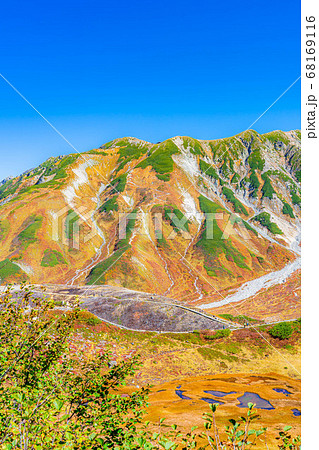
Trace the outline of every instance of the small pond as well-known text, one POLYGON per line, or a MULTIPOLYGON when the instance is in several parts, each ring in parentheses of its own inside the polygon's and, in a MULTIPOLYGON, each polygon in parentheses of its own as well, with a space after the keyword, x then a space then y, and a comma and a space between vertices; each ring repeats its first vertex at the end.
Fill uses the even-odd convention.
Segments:
POLYGON ((178 389, 182 386, 180 384, 175 391, 176 395, 180 397, 182 399, 187 400, 191 400, 191 398, 184 395, 183 392, 185 392, 185 391, 178 389))
POLYGON ((205 390, 204 392, 217 397, 223 397, 227 395, 233 394, 237 393, 235 391, 227 392, 211 390, 205 390))
POLYGON ((301 416, 301 411, 298 409, 294 408, 293 410, 292 408, 293 415, 299 417, 297 416, 301 416))
POLYGON ((288 397, 290 395, 291 395, 293 394, 285 389, 281 388, 273 388, 274 391, 278 393, 282 393, 288 397))
POLYGON ((269 410, 273 410, 274 408, 270 402, 265 399, 261 398, 258 394, 250 392, 246 392, 241 396, 237 398, 240 402, 240 404, 235 406, 237 406, 243 408, 244 408, 248 407, 248 403, 250 402, 255 404, 256 408, 269 410))

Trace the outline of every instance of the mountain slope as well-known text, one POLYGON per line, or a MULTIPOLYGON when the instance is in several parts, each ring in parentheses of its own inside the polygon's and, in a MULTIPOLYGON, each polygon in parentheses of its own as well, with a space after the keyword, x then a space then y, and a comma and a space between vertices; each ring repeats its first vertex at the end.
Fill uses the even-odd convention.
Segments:
POLYGON ((202 141, 187 137, 175 137, 155 145, 135 138, 117 139, 89 152, 49 159, 38 167, 17 177, 5 180, 0 187, 0 283, 13 282, 25 279, 35 283, 111 284, 161 294, 187 302, 204 303, 217 296, 216 289, 227 293, 245 282, 282 268, 299 255, 300 215, 300 131, 277 131, 261 135, 252 129, 231 138, 207 141, 202 141))

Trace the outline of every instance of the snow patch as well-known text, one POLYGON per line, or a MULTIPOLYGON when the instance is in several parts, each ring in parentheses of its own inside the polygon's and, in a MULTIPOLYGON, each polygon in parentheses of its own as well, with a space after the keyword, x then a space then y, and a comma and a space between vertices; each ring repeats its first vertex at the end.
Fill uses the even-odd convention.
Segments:
POLYGON ((183 208, 185 212, 185 216, 190 220, 194 220, 199 224, 201 224, 202 220, 202 214, 201 212, 197 210, 196 205, 195 199, 192 197, 190 193, 182 188, 181 191, 181 195, 183 196, 183 200, 182 207, 183 208))
POLYGON ((88 184, 89 182, 88 176, 86 170, 89 167, 91 167, 99 163, 95 159, 90 159, 82 163, 77 168, 73 168, 72 170, 76 177, 69 186, 66 187, 62 192, 63 195, 66 201, 70 206, 70 207, 74 208, 74 199, 78 196, 76 192, 77 189, 84 184, 88 184))
POLYGON ((247 282, 242 285, 237 292, 227 297, 220 301, 210 303, 199 306, 197 306, 201 309, 210 309, 226 305, 230 303, 238 302, 247 299, 256 294, 262 289, 267 289, 272 286, 284 283, 296 270, 300 269, 301 265, 301 259, 299 258, 292 262, 288 264, 282 269, 278 271, 272 272, 256 279, 247 282))
POLYGON ((184 148, 183 141, 181 137, 175 137, 171 139, 179 149, 181 153, 172 155, 173 161, 180 167, 181 167, 184 172, 192 178, 194 178, 200 175, 199 167, 198 166, 197 159, 190 151, 190 147, 184 148))

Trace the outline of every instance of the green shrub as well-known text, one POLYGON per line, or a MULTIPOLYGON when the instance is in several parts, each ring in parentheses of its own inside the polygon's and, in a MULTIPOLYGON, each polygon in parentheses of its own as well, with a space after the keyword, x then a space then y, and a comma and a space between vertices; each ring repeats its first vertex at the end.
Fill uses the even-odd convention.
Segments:
POLYGON ((257 170, 258 170, 262 171, 264 167, 265 163, 264 159, 261 156, 260 150, 258 149, 251 153, 250 156, 248 158, 248 163, 252 171, 257 170))
POLYGON ((78 321, 86 325, 93 326, 97 325, 103 322, 102 321, 102 320, 95 316, 93 314, 86 310, 83 310, 79 312, 78 321))
POLYGON ((281 340, 289 338, 292 335, 293 331, 292 325, 288 322, 282 322, 273 326, 268 332, 272 337, 277 338, 281 340))
POLYGON ((270 221, 270 214, 266 212, 263 212, 254 218, 254 220, 259 222, 262 226, 266 227, 271 233, 276 234, 282 235, 283 233, 277 225, 277 224, 274 223, 270 221))
POLYGON ((262 188, 262 191, 263 197, 268 197, 266 198, 272 199, 274 194, 276 193, 271 184, 271 182, 266 172, 265 174, 262 174, 262 179, 264 180, 264 184, 262 188))
POLYGON ((184 215, 177 207, 173 206, 165 206, 164 209, 164 215, 165 219, 169 221, 170 224, 173 228, 175 232, 179 232, 185 229, 189 232, 189 225, 190 221, 188 220, 185 222, 185 217, 184 215), (182 229, 180 222, 184 224, 182 229), (174 214, 176 216, 177 220, 175 219, 174 214), (173 215, 171 218, 172 213, 173 215))
POLYGON ((282 213, 288 215, 292 218, 294 218, 295 217, 293 211, 292 207, 286 202, 283 202, 283 204, 282 213))
POLYGON ((5 239, 9 231, 10 225, 9 226, 9 221, 6 219, 4 219, 0 221, 0 240, 1 240, 5 239))
MULTIPOLYGON (((119 157, 118 162, 119 164, 115 172, 118 172, 124 168, 126 164, 134 160, 136 160, 148 152, 148 146, 142 143, 136 144, 130 143, 128 139, 123 139, 116 142, 116 146, 120 147, 118 150, 119 157)), ((108 147, 114 143, 114 141, 110 142, 112 143, 106 144, 105 149, 108 144, 108 147)))
POLYGON ((201 172, 202 172, 206 175, 217 180, 219 179, 219 177, 215 169, 209 164, 204 161, 205 160, 200 159, 199 161, 199 165, 201 172))
POLYGON ((107 271, 113 266, 130 247, 128 244, 126 247, 122 247, 117 250, 109 257, 103 261, 102 261, 92 268, 86 280, 86 284, 91 285, 100 284, 104 284, 104 276, 107 271))
POLYGON ((289 143, 289 140, 285 134, 281 131, 275 131, 264 134, 264 135, 270 142, 274 143, 278 142, 282 142, 286 145, 290 144, 289 143))
POLYGON ((252 195, 253 197, 257 197, 257 192, 260 186, 260 182, 257 175, 256 175, 255 171, 252 171, 251 176, 250 174, 249 180, 250 184, 253 188, 254 189, 252 195))
MULTIPOLYGON (((55 175, 54 180, 60 179, 62 178, 66 178, 67 176, 66 168, 70 165, 74 163, 80 155, 74 154, 73 154, 65 157, 64 157, 58 165, 53 167, 53 171, 52 172, 48 172, 47 175, 51 174, 55 172, 55 175)), ((47 173, 43 174, 46 175, 46 174, 47 173)))
POLYGON ((233 184, 237 184, 240 180, 240 175, 239 177, 238 173, 235 173, 233 177, 232 178, 231 183, 233 184))
POLYGON ((164 142, 155 146, 151 150, 151 154, 145 159, 138 164, 137 167, 145 168, 150 165, 156 173, 158 178, 164 181, 169 181, 170 177, 170 173, 173 172, 174 167, 174 163, 172 157, 173 154, 179 153, 179 148, 174 144, 172 140, 168 140, 164 142), (165 176, 163 180, 163 175, 165 176))
MULTIPOLYGON (((205 262, 204 266, 208 274, 208 275, 217 276, 216 270, 221 268, 219 263, 216 268, 216 260, 221 253, 225 254, 227 260, 235 263, 238 267, 249 270, 251 269, 245 264, 245 256, 240 253, 233 245, 230 239, 222 239, 223 234, 218 225, 216 220, 213 220, 212 224, 213 228, 213 238, 207 238, 206 230, 208 218, 206 216, 205 220, 206 226, 203 230, 196 244, 196 246, 202 250, 205 256, 205 262)), ((199 199, 200 207, 203 213, 206 214, 214 213, 218 211, 225 211, 221 206, 208 200, 204 196, 200 195, 199 199)))
POLYGON ((230 329, 222 329, 214 332, 214 334, 210 335, 205 335, 205 339, 210 340, 220 339, 224 338, 229 337, 231 333, 230 329))
POLYGON ((183 140, 183 146, 186 150, 187 149, 189 145, 190 149, 190 152, 195 155, 204 155, 204 152, 201 145, 198 140, 188 137, 184 137, 183 140))
POLYGON ((37 241, 36 236, 37 231, 38 231, 42 224, 43 219, 41 216, 31 215, 27 221, 27 225, 25 227, 18 235, 19 242, 21 243, 24 248, 26 248, 31 244, 37 241))
POLYGON ((249 215, 247 210, 244 206, 234 195, 233 191, 230 189, 226 187, 223 187, 222 191, 225 196, 229 202, 231 202, 234 208, 234 210, 236 213, 240 213, 245 215, 247 216, 249 215))
POLYGON ((126 184, 127 180, 127 174, 125 173, 118 176, 118 177, 111 181, 110 185, 115 187, 114 188, 113 193, 119 193, 124 191, 125 189, 126 184))
POLYGON ((41 266, 46 267, 53 267, 60 264, 67 264, 64 258, 61 253, 55 250, 47 249, 46 249, 43 256, 41 263, 41 266))
POLYGON ((99 211, 102 212, 108 213, 111 211, 118 211, 118 207, 117 200, 118 196, 115 196, 109 199, 100 206, 99 211))
POLYGON ((248 322, 249 323, 256 323, 260 322, 260 321, 244 315, 233 316, 232 314, 220 314, 219 316, 227 320, 229 320, 233 322, 239 323, 244 325, 245 324, 248 322))
POLYGON ((0 281, 2 284, 5 280, 10 278, 14 276, 19 276, 23 275, 23 273, 18 265, 14 264, 14 262, 13 262, 7 258, 7 259, 4 260, 0 262, 0 281))
POLYGON ((252 227, 251 227, 249 223, 243 220, 242 221, 242 222, 246 229, 252 232, 257 236, 258 236, 258 232, 252 227))
POLYGON ((298 181, 301 182, 301 170, 299 170, 295 172, 295 175, 298 181))
POLYGON ((291 195, 292 203, 298 205, 302 204, 301 203, 301 200, 299 196, 293 191, 291 191, 291 195))
POLYGON ((2 185, 0 187, 0 200, 10 195, 12 195, 16 192, 18 188, 21 185, 22 177, 21 175, 18 179, 12 179, 7 181, 2 185))

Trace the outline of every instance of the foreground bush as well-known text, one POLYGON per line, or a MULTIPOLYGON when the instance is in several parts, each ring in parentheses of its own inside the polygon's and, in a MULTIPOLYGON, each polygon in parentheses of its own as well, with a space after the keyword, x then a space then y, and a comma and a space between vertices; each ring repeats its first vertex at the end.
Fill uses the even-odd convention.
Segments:
MULTIPOLYGON (((142 421, 147 398, 148 390, 143 388, 124 397, 118 390, 125 382, 126 377, 132 375, 138 365, 136 358, 120 363, 109 369, 110 356, 107 352, 89 360, 82 351, 71 352, 70 345, 75 322, 79 317, 80 310, 76 301, 73 305, 72 311, 55 314, 53 310, 54 302, 40 295, 34 296, 29 287, 23 286, 17 295, 8 289, 1 297, 0 314, 0 448, 7 450, 15 449, 34 450, 64 449, 81 450, 113 449, 120 450, 185 449, 244 450, 250 448, 265 433, 265 427, 258 430, 251 429, 251 424, 259 418, 251 403, 246 414, 237 421, 231 419, 225 430, 219 430, 216 424, 215 414, 217 405, 210 405, 212 413, 204 414, 205 433, 195 433, 195 428, 185 435, 176 426, 166 427, 162 418, 158 428, 142 421)), ((279 441, 278 448, 299 449, 299 438, 290 437, 288 426, 278 437, 279 441)))
POLYGON ((121 363, 111 369, 106 369, 110 358, 107 353, 99 355, 93 360, 88 360, 82 352, 71 355, 68 342, 80 311, 75 303, 72 312, 65 312, 58 316, 52 314, 53 302, 43 297, 35 297, 27 287, 22 287, 19 297, 15 296, 8 290, 1 299, 0 322, 0 442, 3 449, 43 449, 68 448, 73 449, 120 448, 136 439, 136 425, 140 422, 146 400, 147 390, 143 389, 127 397, 122 397, 116 389, 123 384, 125 377, 134 373, 136 359, 121 363))
POLYGON ((289 338, 292 334, 293 333, 293 329, 290 323, 286 322, 282 322, 275 325, 269 330, 268 331, 271 336, 275 338, 281 339, 281 340, 289 338))

